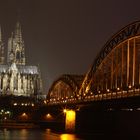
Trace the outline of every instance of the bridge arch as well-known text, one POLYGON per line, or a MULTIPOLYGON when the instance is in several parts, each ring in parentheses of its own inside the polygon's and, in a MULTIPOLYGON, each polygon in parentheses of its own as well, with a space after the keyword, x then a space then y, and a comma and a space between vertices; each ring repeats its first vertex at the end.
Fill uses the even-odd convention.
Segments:
POLYGON ((139 89, 140 83, 140 21, 138 21, 131 24, 130 24, 123 28, 109 39, 105 45, 103 47, 100 52, 97 56, 92 66, 87 73, 83 81, 82 85, 80 89, 79 94, 83 96, 89 95, 90 93, 94 94, 98 94, 102 93, 102 94, 118 92, 123 91, 127 91, 131 89, 135 90, 139 89))
POLYGON ((66 74, 61 76, 55 81, 54 81, 47 95, 47 101, 50 102, 55 103, 60 102, 64 103, 68 101, 75 100, 77 98, 77 94, 80 88, 82 81, 84 77, 85 76, 79 75, 81 76, 77 75, 70 75, 66 74))

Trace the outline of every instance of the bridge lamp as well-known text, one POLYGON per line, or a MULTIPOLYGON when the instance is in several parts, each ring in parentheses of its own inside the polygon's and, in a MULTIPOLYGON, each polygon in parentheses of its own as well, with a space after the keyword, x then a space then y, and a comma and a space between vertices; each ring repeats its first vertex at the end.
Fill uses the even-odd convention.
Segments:
POLYGON ((133 87, 131 86, 130 84, 128 87, 129 89, 133 87))
POLYGON ((120 90, 119 86, 117 89, 118 90, 120 90))
POLYGON ((66 113, 67 111, 67 109, 63 109, 63 112, 66 113))
POLYGON ((44 102, 45 105, 47 103, 45 99, 44 102))
POLYGON ((17 103, 12 104, 15 106, 17 106, 17 103))
POLYGON ((6 111, 5 114, 10 114, 10 111, 6 111))

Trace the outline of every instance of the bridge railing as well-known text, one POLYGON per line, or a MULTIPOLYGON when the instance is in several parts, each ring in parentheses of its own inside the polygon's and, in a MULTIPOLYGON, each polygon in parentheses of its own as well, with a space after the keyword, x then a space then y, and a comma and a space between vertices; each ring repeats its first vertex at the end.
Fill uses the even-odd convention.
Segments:
POLYGON ((75 98, 74 97, 69 99, 63 99, 65 98, 61 99, 57 100, 58 99, 51 99, 47 101, 48 103, 48 105, 59 104, 63 104, 74 103, 89 102, 89 101, 92 102, 97 101, 108 100, 115 99, 126 98, 131 97, 140 96, 140 89, 130 89, 126 91, 125 90, 114 92, 102 93, 94 95, 93 93, 88 95, 89 96, 86 96, 75 98))

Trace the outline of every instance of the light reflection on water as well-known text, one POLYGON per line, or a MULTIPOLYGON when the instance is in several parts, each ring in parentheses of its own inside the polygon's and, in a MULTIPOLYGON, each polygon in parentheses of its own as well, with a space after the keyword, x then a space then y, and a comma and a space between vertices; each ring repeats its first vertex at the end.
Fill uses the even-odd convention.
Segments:
POLYGON ((76 136, 71 134, 61 134, 60 137, 61 140, 77 140, 76 136))
POLYGON ((81 139, 77 138, 75 134, 60 134, 52 132, 51 131, 50 129, 42 130, 26 129, 1 129, 0 132, 0 140, 79 140, 81 139))

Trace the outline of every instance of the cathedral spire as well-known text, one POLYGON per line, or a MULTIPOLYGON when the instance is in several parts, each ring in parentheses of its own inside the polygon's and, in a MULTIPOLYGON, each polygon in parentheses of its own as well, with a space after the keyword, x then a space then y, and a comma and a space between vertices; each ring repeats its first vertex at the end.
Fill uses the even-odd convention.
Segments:
POLYGON ((15 39, 20 42, 21 40, 22 42, 22 35, 21 30, 21 26, 19 22, 16 23, 15 35, 15 39))
POLYGON ((13 63, 13 62, 17 64, 18 65, 25 65, 25 54, 24 50, 25 52, 24 46, 24 42, 22 38, 21 26, 19 22, 16 23, 16 28, 14 33, 13 36, 12 35, 10 39, 9 37, 8 46, 8 63, 13 63))

